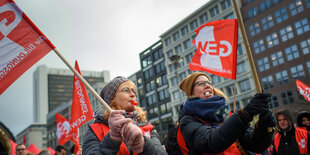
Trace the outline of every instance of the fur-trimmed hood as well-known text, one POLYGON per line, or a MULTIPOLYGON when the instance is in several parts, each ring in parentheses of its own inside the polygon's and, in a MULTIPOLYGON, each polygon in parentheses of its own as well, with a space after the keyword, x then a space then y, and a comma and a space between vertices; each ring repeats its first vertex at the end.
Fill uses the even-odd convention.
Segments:
POLYGON ((297 123, 298 127, 306 127, 306 126, 302 124, 302 118, 305 117, 307 117, 310 121, 310 112, 306 111, 302 111, 298 113, 297 118, 297 123))
MULTIPOLYGON (((294 123, 292 114, 289 110, 285 109, 286 110, 282 110, 276 113, 275 116, 276 120, 278 120, 279 113, 280 114, 282 114, 288 118, 290 125, 290 127, 289 132, 293 127, 294 129, 294 123)), ((279 127, 278 123, 277 122, 276 127, 277 131, 282 132, 284 131, 279 127)))

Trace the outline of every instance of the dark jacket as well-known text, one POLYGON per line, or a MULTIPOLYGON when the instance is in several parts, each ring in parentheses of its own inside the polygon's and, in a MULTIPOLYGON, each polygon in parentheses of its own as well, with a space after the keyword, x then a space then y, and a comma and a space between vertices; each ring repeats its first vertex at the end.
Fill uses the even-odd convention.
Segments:
MULTIPOLYGON (((295 130, 296 130, 294 126, 293 119, 291 112, 288 110, 284 110, 280 111, 275 114, 276 118, 278 118, 278 114, 282 114, 287 117, 290 123, 290 127, 289 131, 286 132, 281 129, 277 122, 276 128, 278 132, 281 136, 278 149, 278 152, 276 152, 276 149, 272 149, 274 150, 273 154, 286 155, 299 155, 299 148, 297 142, 296 143, 295 130)), ((310 152, 309 133, 308 134, 308 138, 307 147, 308 153, 310 152)), ((273 145, 274 147, 274 144, 273 145)))
POLYGON ((221 126, 215 128, 211 128, 211 126, 206 125, 202 122, 193 116, 187 114, 182 111, 182 105, 179 114, 180 128, 190 154, 194 154, 213 153, 219 153, 224 151, 235 142, 238 140, 243 148, 248 151, 259 153, 265 151, 271 143, 272 137, 272 133, 268 133, 267 129, 255 128, 254 131, 249 128, 249 124, 242 121, 238 115, 234 114, 222 123, 221 126))
MULTIPOLYGON (((82 154, 88 155, 92 154, 103 155, 108 154, 106 155, 111 155, 116 154, 119 150, 121 143, 122 142, 117 142, 111 139, 109 133, 105 136, 103 140, 100 142, 93 130, 89 126, 88 130, 85 135, 82 150, 82 154)), ((139 154, 149 155, 152 154, 164 155, 168 153, 162 148, 162 145, 158 138, 158 136, 155 129, 154 128, 151 132, 151 138, 144 137, 145 144, 144 145, 143 152, 139 154)), ((96 119, 95 123, 103 123, 107 125, 108 125, 108 122, 104 120, 100 119, 96 119)), ((130 150, 129 146, 128 146, 125 141, 126 147, 127 145, 128 150, 130 150)), ((132 155, 132 150, 131 153, 132 155)))

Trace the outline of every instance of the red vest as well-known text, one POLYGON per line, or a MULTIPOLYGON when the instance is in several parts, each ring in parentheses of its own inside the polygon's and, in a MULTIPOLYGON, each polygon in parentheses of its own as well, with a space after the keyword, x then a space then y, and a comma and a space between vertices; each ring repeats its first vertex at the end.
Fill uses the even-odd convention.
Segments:
MULTIPOLYGON (((296 142, 297 142, 299 149, 299 153, 304 154, 308 153, 307 152, 307 144, 308 140, 307 131, 302 129, 296 128, 295 133, 296 142)), ((277 133, 274 138, 274 143, 276 151, 277 153, 278 151, 278 149, 280 141, 281 135, 278 133, 277 133)))
MULTIPOLYGON (((103 140, 105 135, 109 132, 110 128, 106 125, 102 123, 95 123, 91 125, 91 127, 94 132, 99 140, 100 141, 102 141, 103 140)), ((147 125, 143 126, 140 127, 140 128, 145 136, 148 137, 150 137, 151 133, 151 130, 154 128, 152 124, 148 123, 147 125)), ((126 146, 124 142, 122 142, 120 146, 120 151, 119 149, 118 155, 130 155, 130 153, 126 146)))
MULTIPOLYGON (((182 151, 183 155, 188 155, 188 151, 189 152, 186 146, 186 144, 183 136, 180 129, 180 126, 178 126, 177 137, 177 142, 180 147, 181 151, 182 151)), ((214 153, 211 155, 217 155, 215 154, 222 155, 241 155, 241 154, 239 150, 235 144, 236 143, 234 143, 223 152, 219 153, 214 153)), ((196 117, 194 118, 196 118, 203 122, 206 126, 208 124, 204 121, 196 117)), ((206 152, 205 154, 207 155, 206 152)))

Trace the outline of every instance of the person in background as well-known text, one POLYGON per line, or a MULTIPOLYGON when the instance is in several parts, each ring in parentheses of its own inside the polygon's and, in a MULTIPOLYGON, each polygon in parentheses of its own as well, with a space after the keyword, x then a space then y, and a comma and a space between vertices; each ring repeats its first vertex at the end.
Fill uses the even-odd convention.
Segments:
POLYGON ((309 133, 305 130, 297 128, 294 127, 294 124, 292 115, 290 111, 286 109, 280 111, 275 114, 277 121, 276 129, 278 132, 274 137, 273 144, 274 148, 273 150, 273 154, 286 155, 292 155, 305 154, 310 153, 309 137, 309 133))
POLYGON ((16 147, 16 155, 26 155, 28 151, 27 150, 25 145, 23 144, 17 144, 16 147))
POLYGON ((146 112, 141 109, 136 103, 136 87, 134 83, 126 78, 121 76, 118 76, 105 85, 100 94, 101 98, 113 109, 111 113, 103 108, 96 109, 94 112, 95 123, 91 125, 87 132, 86 132, 83 144, 83 154, 131 154, 136 153, 149 155, 152 154, 158 154, 162 155, 167 154, 158 138, 158 134, 152 125, 146 121, 146 112))
POLYGON ((68 151, 68 150, 65 146, 61 145, 57 145, 55 151, 55 155, 66 155, 68 151))
POLYGON ((210 153, 229 154, 240 154, 249 151, 257 153, 260 153, 266 150, 270 145, 272 140, 273 130, 267 130, 275 126, 276 121, 269 108, 269 100, 271 95, 266 93, 260 93, 255 95, 247 105, 236 113, 228 117, 229 113, 229 107, 226 102, 227 98, 222 91, 214 87, 209 76, 201 72, 194 72, 185 78, 179 85, 180 89, 185 93, 188 98, 179 111, 179 118, 180 130, 185 142, 186 149, 188 149, 188 154, 193 154, 193 155, 210 153), (253 115, 259 115, 259 120, 255 125, 254 132, 250 127, 250 123, 253 119, 253 115))
MULTIPOLYGON (((11 155, 13 151, 12 150, 12 145, 9 138, 5 132, 0 128, 0 155, 11 155)), ((13 149, 15 149, 14 147, 13 149)))
POLYGON ((310 131, 310 112, 306 111, 302 111, 298 113, 297 118, 297 123, 298 127, 306 129, 309 133, 310 131))

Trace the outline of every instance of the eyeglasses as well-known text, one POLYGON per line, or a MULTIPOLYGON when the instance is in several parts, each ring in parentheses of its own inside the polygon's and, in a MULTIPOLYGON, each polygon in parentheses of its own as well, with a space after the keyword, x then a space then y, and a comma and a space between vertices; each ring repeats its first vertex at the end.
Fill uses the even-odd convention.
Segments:
POLYGON ((27 149, 25 148, 18 148, 20 149, 16 149, 16 151, 23 151, 27 149))
POLYGON ((194 86, 196 85, 199 86, 203 86, 203 87, 207 84, 211 86, 213 85, 211 81, 199 81, 195 83, 194 86))
POLYGON ((125 88, 119 91, 124 92, 130 94, 131 92, 135 94, 136 96, 136 90, 128 88, 125 88))

